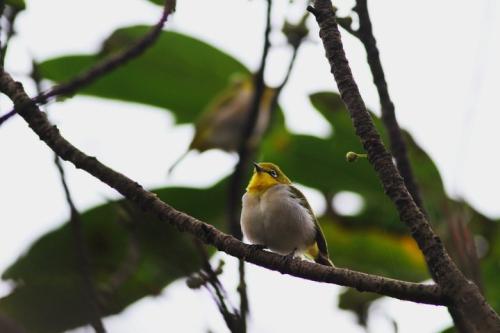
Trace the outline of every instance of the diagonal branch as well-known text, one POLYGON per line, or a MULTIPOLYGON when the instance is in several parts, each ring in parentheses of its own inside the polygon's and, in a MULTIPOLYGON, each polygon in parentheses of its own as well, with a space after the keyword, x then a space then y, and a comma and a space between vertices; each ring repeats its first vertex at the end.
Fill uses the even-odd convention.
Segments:
MULTIPOLYGON (((152 46, 159 36, 168 17, 175 9, 175 0, 165 0, 162 14, 159 20, 146 35, 131 45, 129 48, 108 57, 95 65, 88 70, 76 76, 68 82, 57 85, 46 91, 39 94, 31 100, 38 104, 47 104, 53 97, 64 95, 70 95, 87 86, 93 83, 100 78, 144 53, 148 48, 152 46)), ((18 108, 15 108, 1 117, 0 118, 0 125, 16 114, 18 108)))
POLYGON ((0 90, 12 100, 19 113, 37 135, 61 158, 72 163, 78 168, 82 169, 116 190, 129 200, 143 209, 151 212, 159 219, 175 226, 181 231, 189 233, 206 243, 215 246, 218 250, 223 251, 230 255, 269 269, 294 276, 314 281, 329 283, 355 288, 359 291, 367 291, 404 300, 435 305, 446 305, 449 299, 443 295, 440 287, 436 285, 427 285, 396 280, 340 268, 327 267, 295 258, 290 260, 283 260, 283 257, 277 254, 257 249, 253 246, 245 244, 235 238, 220 231, 214 227, 177 210, 158 199, 156 195, 143 189, 141 185, 104 165, 95 158, 83 153, 62 137, 56 126, 52 126, 48 122, 45 114, 40 111, 24 90, 21 83, 14 81, 6 72, 0 72, 0 90))
MULTIPOLYGON (((367 56, 367 60, 373 77, 373 81, 377 89, 381 105, 382 120, 388 132, 390 144, 391 152, 395 159, 397 167, 403 179, 408 190, 412 196, 415 202, 424 214, 428 216, 421 197, 420 191, 415 179, 410 161, 408 157, 407 147, 395 115, 395 107, 390 97, 386 80, 375 38, 373 32, 372 25, 367 4, 367 0, 357 0, 354 10, 358 15, 359 21, 359 28, 355 30, 350 29, 350 24, 341 26, 360 40, 364 46, 367 56)), ((462 332, 469 332, 473 330, 464 327, 464 320, 456 320, 460 314, 450 308, 450 312, 457 328, 462 332)), ((479 265, 475 250, 470 262, 475 263, 479 265)), ((481 288, 477 280, 473 281, 481 288)), ((458 266, 463 270, 464 264, 458 266)), ((471 244, 471 242, 465 242, 464 244, 471 244)))
POLYGON ((362 99, 345 55, 331 0, 314 0, 314 7, 307 7, 315 16, 320 29, 319 35, 322 40, 331 69, 342 98, 352 119, 355 130, 368 154, 368 158, 378 175, 385 192, 394 203, 399 213, 401 219, 409 228, 413 237, 423 253, 432 276, 459 311, 470 317, 479 332, 493 332, 500 331, 500 318, 480 293, 476 285, 466 279, 451 259, 443 245, 441 240, 433 231, 427 219, 418 207, 408 191, 402 178, 392 161, 391 155, 385 148, 362 99))
POLYGON ((358 13, 359 21, 359 28, 354 36, 358 37, 364 46, 367 54, 367 60, 373 77, 373 81, 377 89, 381 105, 382 120, 388 132, 391 150, 396 161, 398 170, 403 178, 406 186, 418 207, 426 214, 418 186, 415 180, 410 162, 408 156, 406 144, 395 115, 395 107, 390 97, 386 80, 375 38, 373 34, 371 22, 367 6, 367 0, 357 0, 354 11, 358 13))
POLYGON ((89 255, 85 243, 83 232, 83 223, 80 214, 76 208, 73 201, 65 178, 65 174, 59 157, 56 155, 54 160, 60 175, 61 181, 67 202, 70 208, 70 223, 75 241, 75 248, 81 273, 81 275, 90 312, 90 323, 96 333, 105 333, 106 331, 102 321, 101 320, 100 307, 98 301, 98 295, 94 284, 91 277, 89 258, 89 255))

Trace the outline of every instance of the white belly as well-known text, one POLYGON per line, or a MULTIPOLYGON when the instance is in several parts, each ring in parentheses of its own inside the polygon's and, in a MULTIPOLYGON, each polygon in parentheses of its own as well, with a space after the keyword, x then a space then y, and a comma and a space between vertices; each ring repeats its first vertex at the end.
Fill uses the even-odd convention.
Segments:
POLYGON ((264 245, 273 251, 282 254, 288 254, 293 251, 303 252, 306 248, 314 243, 316 232, 315 224, 313 219, 306 208, 305 208, 295 199, 290 194, 288 185, 275 185, 260 196, 246 192, 242 199, 243 203, 241 218, 241 225, 243 234, 250 242, 255 244, 264 245))

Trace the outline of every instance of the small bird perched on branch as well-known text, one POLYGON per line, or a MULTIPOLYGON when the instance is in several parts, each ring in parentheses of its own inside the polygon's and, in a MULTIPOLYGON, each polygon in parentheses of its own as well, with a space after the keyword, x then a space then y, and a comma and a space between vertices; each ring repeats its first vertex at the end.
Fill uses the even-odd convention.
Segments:
POLYGON ((334 266, 329 258, 326 240, 319 224, 305 196, 293 185, 289 179, 280 169, 277 165, 270 163, 254 163, 255 169, 242 200, 243 204, 241 216, 241 226, 243 234, 249 241, 263 248, 267 248, 282 255, 293 256, 297 254, 304 254, 320 264, 334 266))

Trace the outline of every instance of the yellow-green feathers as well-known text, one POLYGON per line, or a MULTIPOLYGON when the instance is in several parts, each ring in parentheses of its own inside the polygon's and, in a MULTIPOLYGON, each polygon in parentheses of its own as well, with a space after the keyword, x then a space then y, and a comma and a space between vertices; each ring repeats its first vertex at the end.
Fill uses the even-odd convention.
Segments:
POLYGON ((266 190, 272 186, 279 184, 291 184, 291 182, 285 174, 281 171, 279 167, 274 164, 270 163, 254 163, 254 172, 250 181, 247 187, 247 191, 252 192, 262 192, 266 190))
POLYGON ((274 251, 281 254, 300 253, 308 256, 318 263, 329 266, 333 266, 328 257, 328 248, 323 233, 305 196, 296 188, 292 184, 290 180, 277 165, 270 163, 254 163, 255 169, 247 187, 247 191, 243 197, 243 205, 241 221, 242 230, 245 237, 253 243, 265 246, 274 251))

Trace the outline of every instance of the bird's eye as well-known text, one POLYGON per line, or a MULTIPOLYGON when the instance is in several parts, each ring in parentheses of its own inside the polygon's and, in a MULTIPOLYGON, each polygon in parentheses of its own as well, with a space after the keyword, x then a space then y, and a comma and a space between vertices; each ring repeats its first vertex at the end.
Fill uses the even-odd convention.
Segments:
POLYGON ((270 170, 269 173, 273 178, 277 178, 278 175, 277 175, 276 171, 272 170, 270 170))

